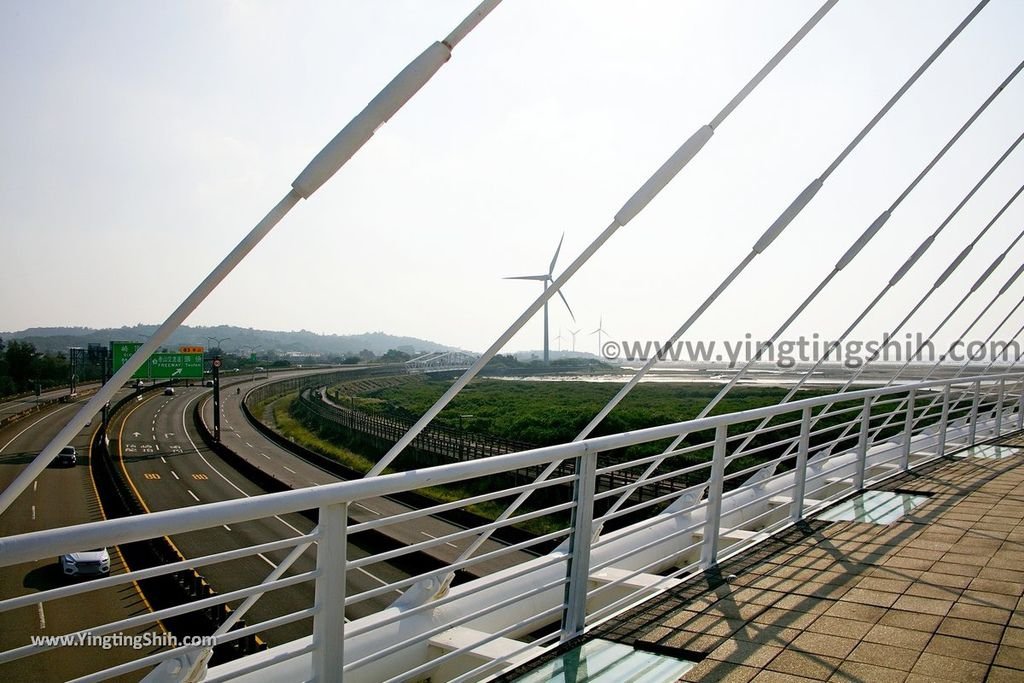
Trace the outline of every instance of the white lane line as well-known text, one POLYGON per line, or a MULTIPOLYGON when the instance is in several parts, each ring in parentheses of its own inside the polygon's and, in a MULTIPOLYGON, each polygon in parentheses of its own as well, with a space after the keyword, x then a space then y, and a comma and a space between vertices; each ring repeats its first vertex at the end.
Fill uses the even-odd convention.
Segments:
POLYGON ((247 446, 251 448, 253 447, 251 443, 245 442, 247 446))
POLYGON ((32 504, 31 509, 31 518, 32 520, 36 520, 36 506, 32 504))
POLYGON ((272 567, 276 569, 277 565, 261 553, 257 553, 258 558, 259 557, 269 564, 272 567))
MULTIPOLYGON (((186 417, 189 405, 199 396, 197 395, 188 401, 183 408, 181 416, 183 428, 183 432, 197 455, 219 476, 229 485, 237 491, 243 496, 247 498, 251 496, 233 482, 211 463, 198 448, 188 432, 187 422, 186 417)), ((275 515, 274 517, 297 535, 305 535, 298 528, 284 520, 279 516, 275 515)))
POLYGON ((261 456, 269 460, 271 460, 270 456, 265 455, 267 454, 261 453, 260 454, 261 456))
POLYGON ((36 492, 38 483, 38 480, 34 480, 33 483, 33 492, 36 492))
POLYGON ((45 615, 42 603, 37 603, 39 622, 39 626, 40 630, 45 630, 46 626, 45 615))
POLYGON ((223 526, 226 530, 230 532, 231 530, 231 528, 227 525, 225 524, 221 526, 223 526))
POLYGON ((0 452, 4 451, 7 447, 23 434, 44 420, 49 418, 66 409, 72 407, 72 404, 68 404, 42 417, 29 425, 24 429, 19 432, 1 447, 0 448, 0 452))
POLYGON ((283 468, 290 472, 294 474, 297 472, 287 466, 282 465, 283 468))
MULTIPOLYGON (((424 531, 419 532, 425 536, 431 539, 436 540, 439 538, 424 531)), ((453 547, 457 547, 456 545, 450 542, 446 542, 446 545, 453 547)))
POLYGON ((380 513, 362 504, 358 503, 353 504, 375 515, 380 515, 380 513))
POLYGON ((160 458, 163 463, 166 464, 167 462, 165 457, 161 456, 161 458, 160 458))
POLYGON ((179 476, 177 475, 175 471, 172 470, 171 473, 173 477, 177 480, 180 480, 179 476))
POLYGON ((192 498, 197 502, 199 502, 200 499, 190 490, 187 489, 187 491, 192 498))

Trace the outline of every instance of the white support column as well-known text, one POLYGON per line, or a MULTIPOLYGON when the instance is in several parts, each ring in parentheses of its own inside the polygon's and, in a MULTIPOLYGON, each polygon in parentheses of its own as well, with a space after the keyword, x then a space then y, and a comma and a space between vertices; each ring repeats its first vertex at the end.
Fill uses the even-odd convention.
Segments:
POLYGON ((858 491, 863 489, 865 476, 866 456, 871 415, 872 397, 868 397, 864 399, 863 406, 860 417, 861 421, 858 441, 856 467, 853 485, 853 488, 858 491))
POLYGON ((943 399, 940 423, 940 428, 938 434, 937 451, 936 455, 941 456, 945 451, 949 412, 950 406, 950 399, 951 385, 946 383, 943 393, 943 399))
POLYGON ((313 623, 313 679, 319 683, 343 681, 345 621, 344 606, 346 594, 347 544, 347 502, 321 507, 319 511, 319 523, 321 534, 317 554, 317 570, 319 574, 316 580, 314 604, 317 610, 313 623))
POLYGON ((973 396, 970 417, 968 445, 973 446, 976 440, 977 424, 980 400, 980 380, 976 380, 973 384, 973 396))
POLYGON ((909 459, 911 448, 912 431, 914 422, 915 403, 916 395, 916 389, 911 389, 909 393, 908 398, 905 418, 904 439, 902 449, 900 464, 902 470, 907 471, 909 468, 909 459))
POLYGON ((995 436, 1001 435, 1002 431, 1003 412, 1004 406, 1005 384, 1005 379, 1000 379, 997 395, 995 422, 995 436))
POLYGON ((597 453, 593 452, 576 458, 576 479, 574 483, 574 502, 567 568, 567 580, 563 607, 561 641, 565 642, 583 633, 585 627, 591 546, 592 542, 594 501, 596 482, 597 453))
POLYGON ((701 552, 701 568, 706 569, 716 564, 720 527, 724 478, 726 442, 728 431, 728 425, 721 425, 716 427, 711 474, 708 492, 708 498, 703 542, 701 552))
POLYGON ((1024 429, 1024 385, 1018 384, 1018 389, 1019 393, 1017 413, 1017 420, 1016 422, 1018 430, 1024 429))
POLYGON ((794 489, 790 515, 792 521, 796 522, 802 519, 804 499, 806 486, 807 461, 809 446, 809 437, 811 417, 811 407, 806 407, 802 411, 798 453, 794 473, 794 489))

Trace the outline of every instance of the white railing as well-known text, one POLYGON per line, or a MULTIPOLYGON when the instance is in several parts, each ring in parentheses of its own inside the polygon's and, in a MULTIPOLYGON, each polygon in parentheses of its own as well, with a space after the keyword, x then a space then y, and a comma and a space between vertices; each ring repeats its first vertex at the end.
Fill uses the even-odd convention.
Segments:
MULTIPOLYGON (((39 532, 0 539, 0 567, 54 557, 73 548, 107 547, 317 509, 319 526, 305 534, 0 601, 0 614, 158 576, 272 552, 291 552, 262 583, 89 628, 92 635, 116 633, 219 604, 245 602, 218 632, 220 643, 296 622, 308 623, 311 635, 208 670, 206 680, 407 680, 480 680, 515 666, 609 618, 853 492, 933 458, 1022 427, 1024 415, 1024 373, 1004 373, 847 392, 467 462, 39 532), (509 518, 358 558, 348 557, 349 542, 455 509, 504 501, 528 491, 534 504, 509 518), (353 591, 347 577, 387 562, 414 567, 426 548, 467 543, 502 526, 544 521, 536 538, 368 588, 353 591), (377 497, 438 486, 458 486, 457 500, 362 523, 349 522, 349 506, 377 497), (286 591, 299 584, 313 584, 314 602, 229 631, 254 601, 270 591, 286 591), (575 474, 514 486, 509 473, 561 461, 575 462, 575 474), (642 487, 670 479, 687 484, 679 490, 619 508, 612 502, 642 487), (658 445, 681 434, 689 435, 646 481, 634 476, 663 455, 658 445), (308 551, 317 555, 314 570, 290 570, 291 561, 308 551), (597 492, 598 477, 619 473, 621 486, 597 492), (475 577, 451 585, 450 573, 475 577), (346 622, 346 613, 366 615, 346 622), (815 414, 829 404, 829 415, 815 414)), ((186 680, 191 669, 200 676, 210 653, 191 646, 152 653, 78 679, 92 681, 154 668, 151 680, 186 680)), ((0 672, 7 663, 50 648, 28 643, 0 653, 0 672)))

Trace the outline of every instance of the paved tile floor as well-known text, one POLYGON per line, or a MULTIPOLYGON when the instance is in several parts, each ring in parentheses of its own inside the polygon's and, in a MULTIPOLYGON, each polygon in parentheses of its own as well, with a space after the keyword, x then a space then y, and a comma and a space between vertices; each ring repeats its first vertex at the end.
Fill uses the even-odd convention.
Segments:
POLYGON ((724 564, 718 572, 684 584, 590 634, 666 654, 701 661, 681 680, 690 681, 970 681, 1024 681, 1024 466, 1024 450, 1020 456, 996 460, 973 458, 941 460, 885 484, 884 489, 928 494, 930 499, 898 521, 888 525, 810 521, 724 564))

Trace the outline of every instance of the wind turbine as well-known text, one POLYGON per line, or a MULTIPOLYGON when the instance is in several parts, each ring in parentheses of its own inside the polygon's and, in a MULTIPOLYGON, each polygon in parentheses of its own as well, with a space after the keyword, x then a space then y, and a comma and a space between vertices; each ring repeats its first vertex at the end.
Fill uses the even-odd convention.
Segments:
POLYGON ((575 352, 575 347, 576 335, 582 330, 578 329, 575 329, 577 330, 570 330, 569 332, 572 337, 572 352, 576 353, 575 352))
MULTIPOLYGON (((525 276, 506 277, 505 279, 534 280, 541 281, 545 291, 553 280, 552 276, 554 267, 556 263, 564 237, 563 233, 549 266, 548 270, 545 274, 525 276)), ((549 364, 549 333, 548 310, 548 301, 544 302, 544 330, 543 353, 543 360, 545 364, 549 364)), ((568 310, 573 321, 575 322, 575 317, 566 299, 559 289, 558 294, 568 310)))
POLYGON ((603 353, 602 340, 602 334, 607 334, 607 330, 603 330, 603 315, 599 319, 599 324, 598 328, 590 333, 591 335, 596 334, 598 335, 598 356, 601 357, 603 353))
POLYGON ((558 351, 561 352, 561 343, 563 340, 563 338, 561 334, 561 329, 559 329, 559 332, 555 339, 558 343, 558 351))

